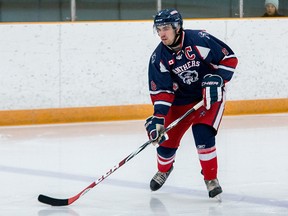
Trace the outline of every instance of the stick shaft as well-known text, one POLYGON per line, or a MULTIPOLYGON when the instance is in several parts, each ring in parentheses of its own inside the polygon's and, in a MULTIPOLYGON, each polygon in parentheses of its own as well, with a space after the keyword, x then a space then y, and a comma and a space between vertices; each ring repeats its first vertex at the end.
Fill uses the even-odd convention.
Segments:
MULTIPOLYGON (((130 160, 142 151, 149 145, 153 142, 149 140, 138 148, 137 150, 133 152, 109 170, 99 178, 84 189, 81 192, 74 196, 70 198, 66 199, 59 199, 40 194, 38 197, 38 201, 39 201, 46 204, 54 206, 64 206, 69 205, 76 201, 77 200, 86 193, 100 183, 105 179, 130 160)), ((165 133, 167 132, 173 128, 181 121, 193 112, 200 108, 203 104, 203 101, 198 102, 193 108, 190 109, 184 114, 180 117, 174 121, 168 126, 166 128, 164 132, 165 133)))

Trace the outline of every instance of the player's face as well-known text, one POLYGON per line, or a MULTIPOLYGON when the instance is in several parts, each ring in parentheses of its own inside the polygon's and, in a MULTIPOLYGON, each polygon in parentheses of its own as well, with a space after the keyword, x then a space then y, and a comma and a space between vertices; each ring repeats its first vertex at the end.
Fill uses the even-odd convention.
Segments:
POLYGON ((171 24, 169 24, 167 25, 157 26, 156 28, 158 35, 160 38, 163 44, 168 46, 169 45, 173 44, 174 40, 176 36, 176 34, 175 29, 173 29, 171 24))
POLYGON ((272 14, 273 16, 276 12, 276 7, 272 4, 267 4, 266 7, 266 13, 271 16, 272 14))

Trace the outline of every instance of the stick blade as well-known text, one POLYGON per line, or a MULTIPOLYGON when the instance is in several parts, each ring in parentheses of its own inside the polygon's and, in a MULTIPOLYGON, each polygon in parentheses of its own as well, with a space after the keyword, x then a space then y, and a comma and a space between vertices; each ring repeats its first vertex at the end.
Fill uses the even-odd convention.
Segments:
POLYGON ((69 200, 67 199, 60 199, 54 198, 44 195, 40 194, 38 197, 38 201, 42 203, 47 204, 53 206, 65 206, 69 205, 69 200))

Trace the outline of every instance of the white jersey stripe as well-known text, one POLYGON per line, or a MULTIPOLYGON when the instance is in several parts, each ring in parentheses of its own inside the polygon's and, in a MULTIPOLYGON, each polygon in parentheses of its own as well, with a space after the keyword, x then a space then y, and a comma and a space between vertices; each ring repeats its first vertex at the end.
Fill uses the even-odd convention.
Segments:
POLYGON ((173 94, 175 93, 173 91, 165 90, 161 90, 157 91, 150 91, 150 94, 154 95, 162 93, 166 93, 173 94))
POLYGON ((236 58, 236 55, 232 54, 234 55, 229 55, 224 57, 223 59, 236 58))
POLYGON ((162 105, 169 106, 169 107, 173 104, 165 101, 155 101, 154 105, 162 105))
POLYGON ((218 70, 219 68, 222 69, 233 72, 235 71, 235 68, 231 68, 226 66, 220 65, 218 65, 218 70))

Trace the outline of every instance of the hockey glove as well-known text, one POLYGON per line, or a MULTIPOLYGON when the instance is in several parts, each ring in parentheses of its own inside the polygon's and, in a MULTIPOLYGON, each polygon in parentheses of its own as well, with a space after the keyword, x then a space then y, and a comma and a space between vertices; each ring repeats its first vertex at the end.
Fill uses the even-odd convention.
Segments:
POLYGON ((161 117, 152 116, 148 118, 147 117, 145 125, 146 129, 149 139, 152 140, 152 144, 155 145, 159 144, 159 145, 163 142, 168 139, 168 135, 165 133, 164 132, 165 128, 164 127, 164 119, 165 118, 161 117))
POLYGON ((221 101, 223 97, 223 78, 218 75, 207 74, 204 78, 202 82, 202 96, 203 94, 204 107, 208 110, 211 108, 212 104, 213 104, 218 101, 221 101))

